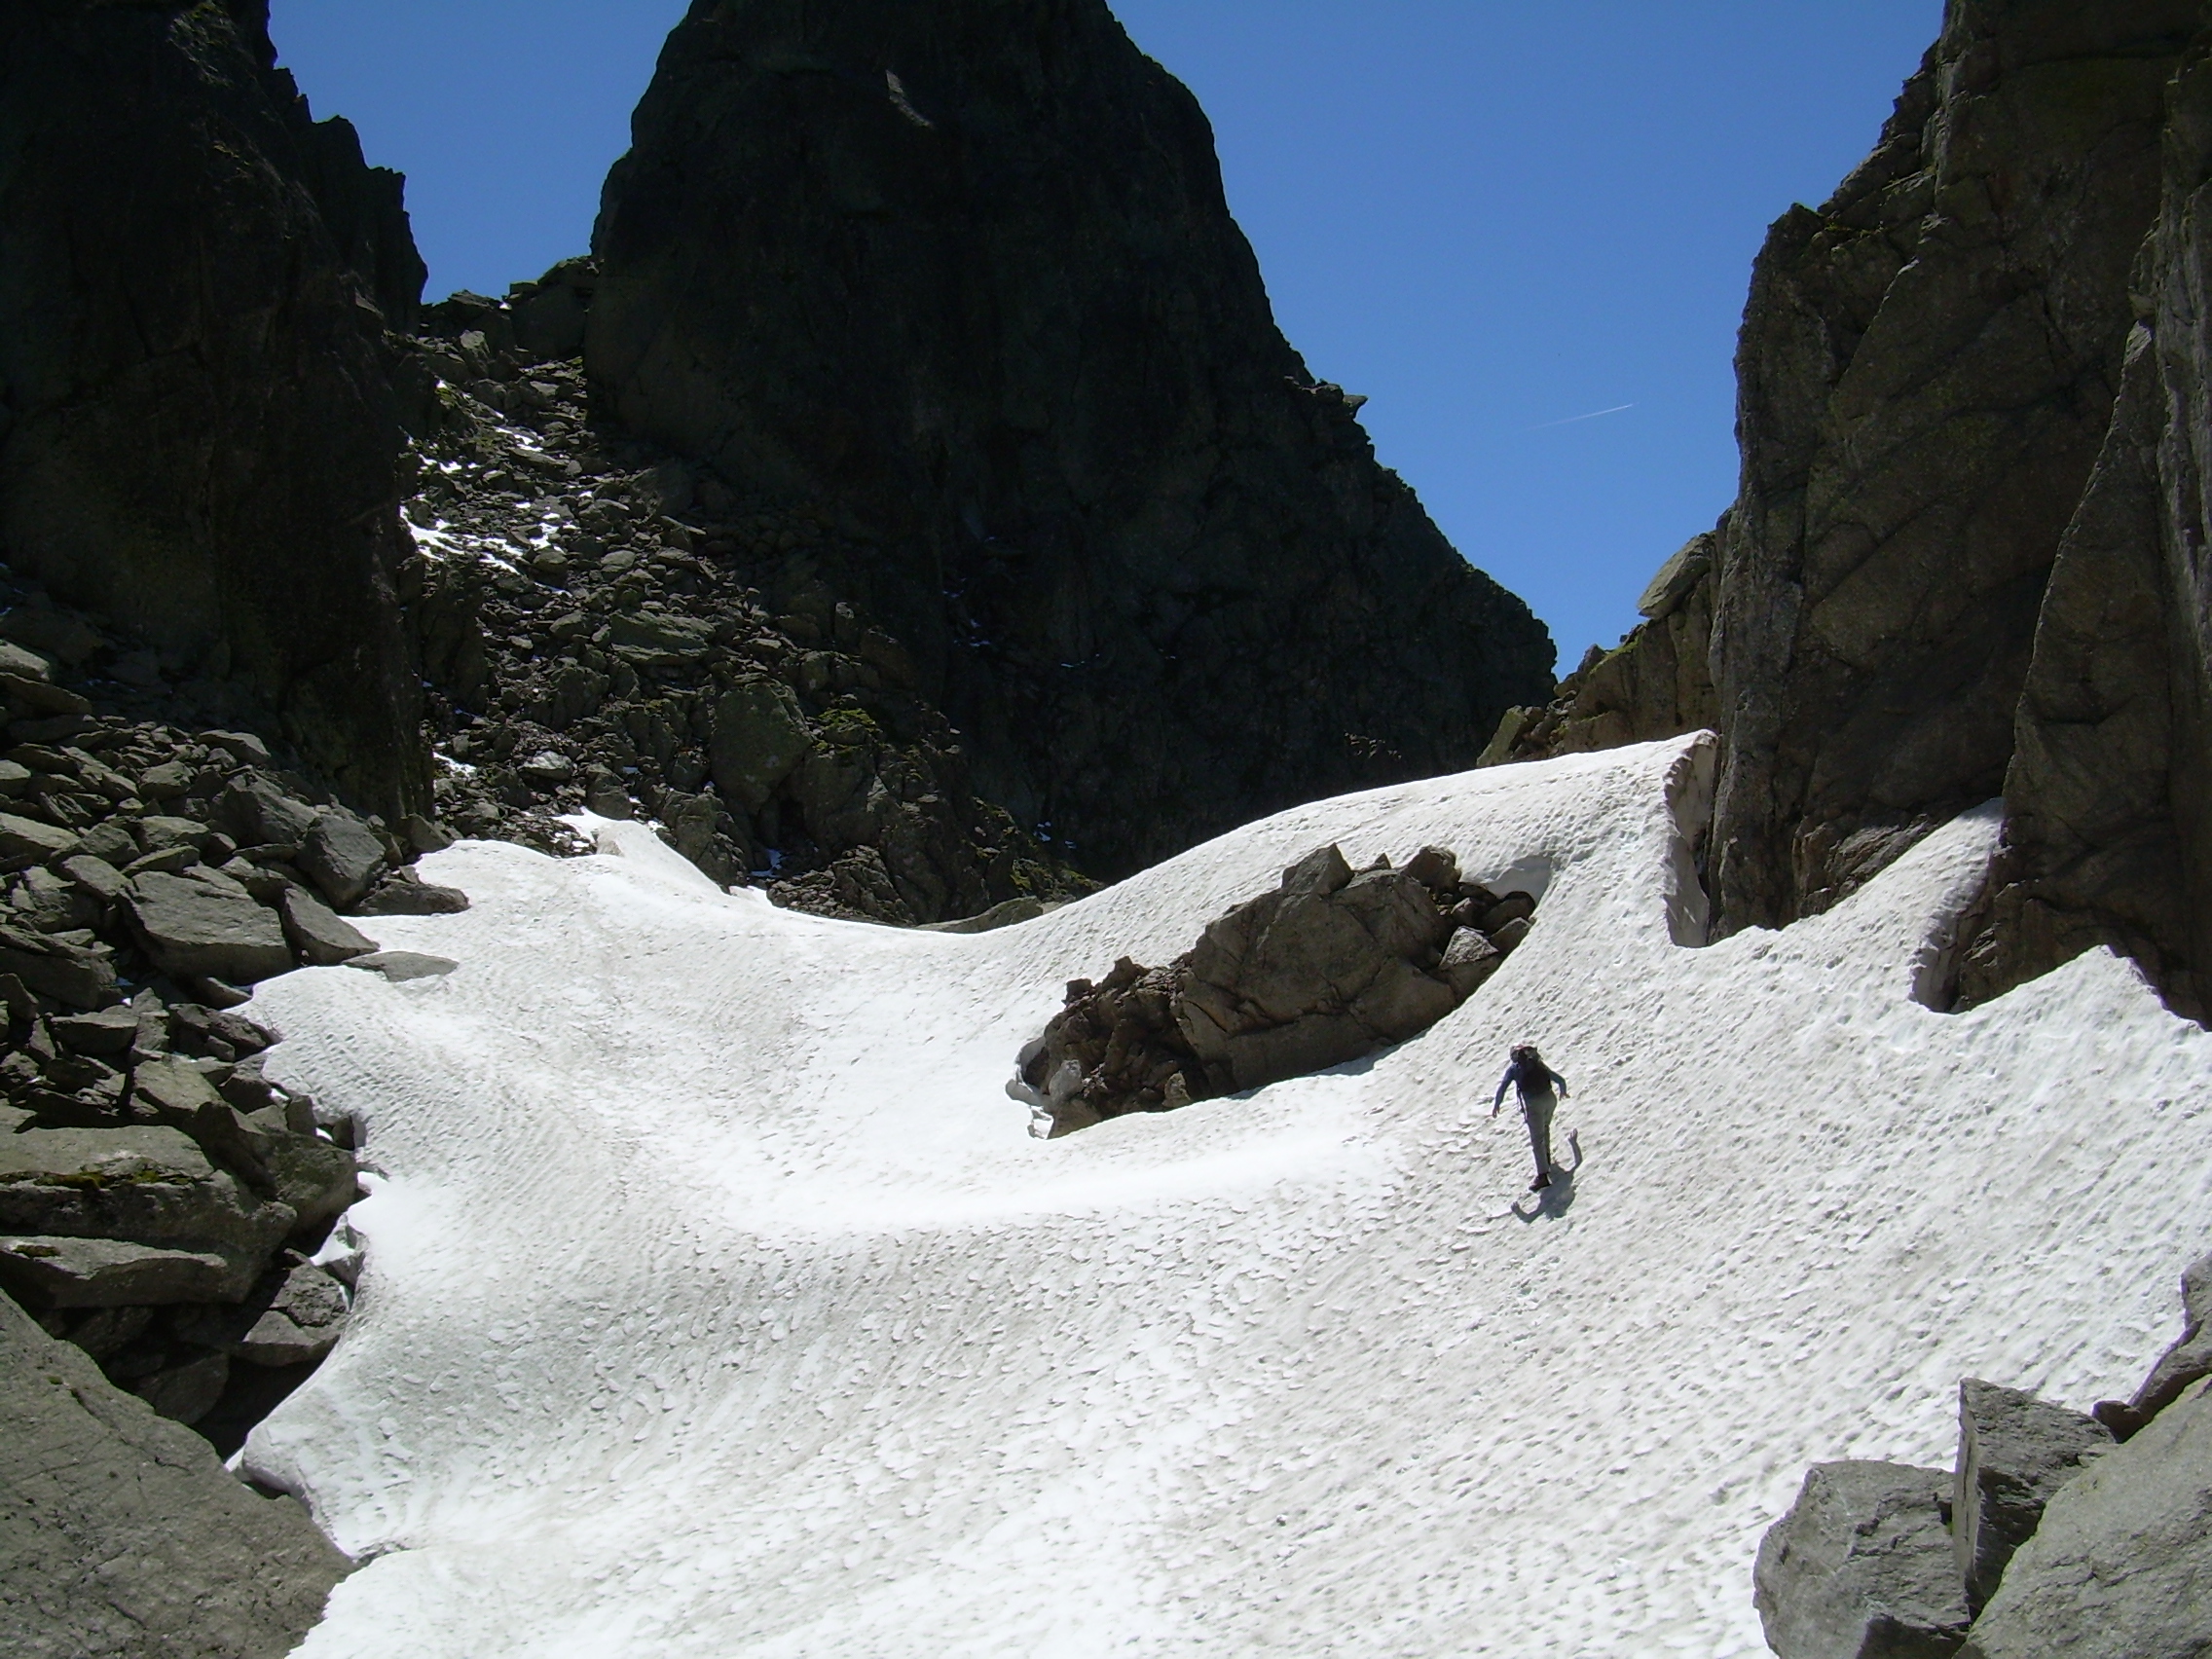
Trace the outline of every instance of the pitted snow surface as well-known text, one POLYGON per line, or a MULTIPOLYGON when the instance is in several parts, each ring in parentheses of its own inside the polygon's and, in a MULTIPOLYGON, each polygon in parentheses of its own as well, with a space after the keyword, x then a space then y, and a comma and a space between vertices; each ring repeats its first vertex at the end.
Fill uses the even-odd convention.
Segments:
POLYGON ((509 845, 464 844, 427 863, 477 902, 461 917, 379 919, 386 943, 458 958, 457 973, 405 984, 333 968, 267 985, 255 1011, 287 1032, 272 1072, 366 1120, 381 1183, 356 1215, 370 1246, 359 1312, 338 1354, 253 1437, 247 1463, 305 1495, 344 1549, 370 1556, 300 1651, 316 1659, 1240 1655, 1719 1655, 1762 1652, 1749 1576, 1754 1545, 1815 1458, 1950 1460, 1957 1379, 1978 1375, 2080 1406, 2127 1391, 2170 1333, 2174 1275, 2208 1243, 2212 1050, 2101 951, 1971 1014, 1933 1014, 1909 993, 1994 841, 1988 812, 1953 824, 1828 916, 1694 950, 1672 942, 1666 908, 1682 859, 1665 785, 1691 763, 1680 742, 1455 777, 1316 804, 1246 828, 1040 922, 967 938, 827 922, 713 890, 638 827, 598 825, 606 856, 562 864, 509 845), (1001 1085, 1071 977, 1185 949, 1202 923, 1330 839, 1357 863, 1447 844, 1473 877, 1550 876, 1537 928, 1482 993, 1420 1039, 1338 1072, 1039 1143, 1001 1085), (1584 1166, 1539 1206, 1517 1115, 1487 1115, 1509 1042, 1529 1037, 1567 1078, 1584 1166))

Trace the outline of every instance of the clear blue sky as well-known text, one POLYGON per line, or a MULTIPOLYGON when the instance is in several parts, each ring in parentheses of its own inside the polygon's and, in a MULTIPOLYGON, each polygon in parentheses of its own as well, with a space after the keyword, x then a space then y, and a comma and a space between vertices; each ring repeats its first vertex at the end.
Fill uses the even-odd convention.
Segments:
MULTIPOLYGON (((1610 644, 1635 621, 1634 600, 1664 556, 1714 518, 1735 489, 1731 355, 1750 265, 1767 224, 1793 201, 1820 202, 1869 148, 1896 92, 1940 25, 1936 0, 1113 0, 1135 41, 1193 88, 1214 122, 1232 205, 1256 248, 1282 326, 1316 374, 1372 397, 1362 416, 1383 461, 1407 476, 1459 550, 1528 600, 1559 639, 1563 673, 1593 640, 1610 644)), ((274 0, 277 48, 318 112, 351 118, 373 162, 401 168, 433 296, 461 286, 495 292, 586 246, 599 185, 683 0, 274 0)))

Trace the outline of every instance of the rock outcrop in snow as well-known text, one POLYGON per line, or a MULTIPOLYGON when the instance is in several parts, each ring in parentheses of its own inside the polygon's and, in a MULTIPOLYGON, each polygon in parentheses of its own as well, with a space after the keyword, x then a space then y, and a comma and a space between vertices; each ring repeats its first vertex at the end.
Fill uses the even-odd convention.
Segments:
POLYGON ((1386 858, 1355 873, 1338 847, 1330 844, 1286 868, 1277 891, 1245 902, 1207 925, 1197 946, 1161 969, 1147 970, 1124 956, 1102 981, 1072 980, 1064 1010, 1022 1051, 1009 1093, 1033 1107, 1039 1135, 1059 1135, 1128 1112, 1168 1110, 1339 1065, 1416 1036, 1449 1014, 1485 982, 1529 933, 1536 900, 1523 889, 1500 895, 1461 876, 1452 852, 1428 846, 1396 870, 1386 858))

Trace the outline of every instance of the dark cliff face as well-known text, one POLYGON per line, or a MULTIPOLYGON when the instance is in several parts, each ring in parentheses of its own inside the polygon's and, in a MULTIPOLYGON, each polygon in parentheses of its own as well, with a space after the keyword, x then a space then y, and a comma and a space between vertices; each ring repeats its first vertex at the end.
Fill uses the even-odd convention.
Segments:
POLYGON ((1101 874, 1140 866, 1241 820, 1299 799, 1471 763, 1504 706, 1547 691, 1552 644, 1522 604, 1457 558, 1397 477, 1377 466, 1350 401, 1312 381, 1273 325, 1254 258, 1226 209, 1206 121, 1185 90, 1133 48, 1099 0, 945 0, 821 6, 791 0, 701 0, 672 37, 635 123, 635 147, 609 177, 595 245, 603 269, 585 348, 595 387, 633 431, 713 463, 742 492, 821 511, 869 552, 841 574, 876 613, 896 617, 934 692, 970 736, 979 789, 1051 830, 1101 874))
POLYGON ((1905 89, 1874 153, 1819 211, 1796 206, 1775 225, 1755 269, 1738 352, 1742 491, 1717 531, 1673 561, 1645 599, 1654 622, 1565 683, 1553 708, 1509 715, 1486 758, 1526 759, 1715 724, 1727 741, 1711 855, 1720 928, 1782 924, 1833 903, 1954 811, 2001 793, 2008 808, 2002 851, 1961 931, 1954 994, 1962 1005, 1988 999, 2099 943, 2132 955, 2179 1011, 2205 1017, 2212 966, 2212 579, 2204 544, 2212 448, 2212 332, 2205 193, 2212 174, 2212 37, 2199 0, 2140 0, 2091 7, 2039 0, 1950 0, 1941 38, 1905 89), (1702 666, 1682 650, 1709 615, 1712 637, 1702 666))
POLYGON ((1728 745, 1715 822, 1715 899, 1731 926, 1779 924, 1833 901, 1873 848, 2002 791, 2050 567, 2110 425, 2130 317, 2126 275, 2157 208, 2163 89, 2200 8, 2169 0, 2088 7, 2052 0, 1953 0, 1941 39, 1904 92, 1876 151, 1819 212, 1797 207, 1777 223, 1756 264, 1739 351, 1742 487, 1720 552, 1712 661, 1728 745))
POLYGON ((2131 952, 2181 1008, 2202 1018, 2212 1007, 2212 574, 2206 550, 2207 462, 2212 460, 2212 294, 2204 273, 2212 237, 2205 206, 2212 170, 2212 42, 2200 36, 2184 55, 2167 91, 2158 216, 2134 264, 2127 297, 2134 315, 2120 396, 2091 478, 2066 531, 2042 610, 2005 791, 2009 810, 2005 845, 1962 962, 1960 992, 1969 1002, 1996 994, 2100 941, 2131 952))
POLYGON ((214 680, 240 679, 280 717, 305 758, 364 805, 390 812, 427 807, 426 776, 390 573, 409 549, 397 516, 401 440, 386 377, 382 327, 410 321, 423 280, 393 175, 366 169, 350 127, 311 122, 288 75, 275 69, 263 3, 100 6, 75 0, 12 0, 0 18, 0 553, 66 600, 99 611, 214 680))

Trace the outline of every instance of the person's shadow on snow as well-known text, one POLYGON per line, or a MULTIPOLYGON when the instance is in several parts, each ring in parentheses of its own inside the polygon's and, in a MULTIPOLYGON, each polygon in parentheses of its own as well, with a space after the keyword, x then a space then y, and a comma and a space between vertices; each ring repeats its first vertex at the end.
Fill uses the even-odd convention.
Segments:
POLYGON ((1542 1218, 1558 1218, 1565 1215, 1574 1202, 1575 1194, 1574 1175, 1584 1161, 1577 1131, 1569 1130, 1567 1139, 1573 1158, 1571 1162, 1562 1167, 1554 1167, 1552 1183, 1511 1205, 1514 1215, 1526 1225, 1542 1218))

